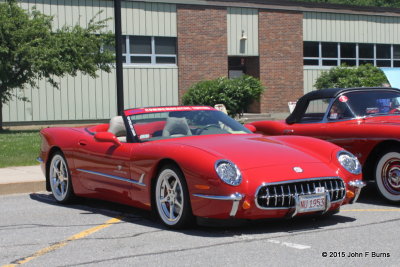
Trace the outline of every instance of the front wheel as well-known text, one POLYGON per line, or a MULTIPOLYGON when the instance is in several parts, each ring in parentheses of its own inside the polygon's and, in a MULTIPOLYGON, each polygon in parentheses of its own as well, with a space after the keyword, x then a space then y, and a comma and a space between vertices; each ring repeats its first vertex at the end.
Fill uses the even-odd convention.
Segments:
POLYGON ((61 152, 56 152, 53 156, 50 163, 49 168, 49 179, 52 193, 58 203, 68 203, 72 201, 74 197, 70 173, 66 160, 61 152))
POLYGON ((182 173, 176 166, 168 165, 161 169, 157 177, 154 193, 154 199, 158 216, 165 225, 171 228, 177 229, 187 227, 192 222, 193 218, 190 203, 189 195, 186 183, 182 173))
POLYGON ((377 189, 384 198, 392 202, 400 202, 400 154, 399 150, 391 149, 392 150, 387 150, 381 153, 378 158, 375 169, 375 176, 377 189))

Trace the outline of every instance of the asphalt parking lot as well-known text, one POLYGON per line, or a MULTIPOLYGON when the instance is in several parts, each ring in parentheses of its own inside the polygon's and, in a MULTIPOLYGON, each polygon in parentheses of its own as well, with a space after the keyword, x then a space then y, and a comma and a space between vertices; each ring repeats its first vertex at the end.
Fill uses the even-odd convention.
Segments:
POLYGON ((92 200, 82 200, 78 205, 62 206, 56 203, 50 194, 46 192, 0 196, 0 266, 20 265, 33 266, 202 266, 219 266, 230 264, 241 266, 336 266, 340 265, 389 266, 397 266, 400 258, 399 246, 400 234, 398 228, 400 217, 400 207, 385 202, 378 197, 373 185, 369 185, 363 192, 358 203, 344 206, 339 214, 329 217, 318 218, 304 217, 291 220, 257 221, 247 222, 239 226, 223 222, 210 222, 182 231, 170 231, 152 219, 150 212, 111 203, 92 200))

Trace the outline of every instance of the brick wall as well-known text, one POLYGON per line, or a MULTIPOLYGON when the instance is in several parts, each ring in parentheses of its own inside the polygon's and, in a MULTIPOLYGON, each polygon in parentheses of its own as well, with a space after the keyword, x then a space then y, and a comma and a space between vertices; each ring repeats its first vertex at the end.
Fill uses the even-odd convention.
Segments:
POLYGON ((227 76, 228 72, 227 43, 227 12, 226 8, 199 6, 177 5, 178 62, 179 70, 179 97, 180 101, 182 96, 193 83, 207 79, 214 79, 221 76, 227 76))
POLYGON ((260 78, 262 82, 267 88, 262 97, 260 104, 261 113, 270 112, 274 113, 279 112, 288 112, 288 107, 287 102, 296 100, 303 95, 303 50, 302 21, 303 17, 302 13, 296 12, 290 12, 268 11, 260 10, 259 15, 259 42, 260 64, 260 78))

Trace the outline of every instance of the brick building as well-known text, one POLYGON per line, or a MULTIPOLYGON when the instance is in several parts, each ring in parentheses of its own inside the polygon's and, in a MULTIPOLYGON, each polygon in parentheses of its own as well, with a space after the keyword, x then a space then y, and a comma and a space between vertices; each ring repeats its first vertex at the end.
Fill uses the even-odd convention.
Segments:
MULTIPOLYGON (((244 73, 258 77, 267 88, 259 103, 252 104, 250 112, 288 114, 288 104, 312 89, 315 80, 322 71, 344 63, 355 66, 365 63, 371 63, 379 67, 400 67, 400 10, 394 9, 344 6, 287 1, 249 0, 245 1, 227 0, 216 1, 208 0, 171 1, 153 0, 133 1, 122 1, 122 30, 124 38, 123 56, 124 60, 124 107, 135 107, 179 104, 182 95, 193 83, 222 76, 235 77, 244 73)), ((15 99, 3 107, 3 119, 6 124, 103 120, 117 114, 115 73, 99 73, 99 77, 95 80, 82 75, 60 78, 60 91, 43 81, 38 89, 27 88, 15 93, 28 98, 29 103, 15 99)), ((84 26, 97 12, 102 11, 98 19, 114 17, 113 0, 74 1, 22 0, 20 5, 27 10, 35 6, 40 11, 54 16, 54 28, 77 24, 84 26)), ((110 19, 108 29, 114 31, 114 22, 110 19)))

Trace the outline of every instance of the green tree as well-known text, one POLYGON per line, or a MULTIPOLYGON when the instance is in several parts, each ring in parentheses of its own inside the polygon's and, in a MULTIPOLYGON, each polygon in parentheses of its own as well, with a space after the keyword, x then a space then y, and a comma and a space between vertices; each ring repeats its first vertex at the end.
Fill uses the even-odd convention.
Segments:
POLYGON ((229 115, 233 116, 240 115, 244 112, 249 104, 254 100, 259 99, 261 94, 264 90, 264 88, 259 80, 251 76, 245 75, 235 79, 229 79, 225 77, 221 77, 214 80, 202 81, 195 84, 184 94, 182 101, 184 105, 206 105, 213 106, 217 104, 224 104, 227 109, 229 115))
POLYGON ((366 64, 358 67, 347 67, 343 65, 333 68, 328 71, 323 72, 316 81, 314 86, 318 89, 329 88, 339 88, 362 87, 370 87, 381 86, 383 84, 388 82, 386 77, 382 70, 370 64, 366 64))
POLYGON ((34 8, 30 11, 23 10, 14 0, 9 0, 0 4, 0 130, 2 130, 2 106, 15 96, 24 101, 28 100, 19 96, 15 89, 23 90, 27 86, 37 87, 38 79, 44 79, 57 88, 59 88, 55 78, 67 75, 77 76, 78 71, 95 78, 97 70, 111 71, 110 63, 114 63, 114 52, 109 49, 101 49, 113 45, 113 35, 109 32, 102 32, 106 25, 107 20, 95 21, 96 17, 92 18, 85 29, 77 25, 71 27, 65 26, 57 30, 52 30, 53 17, 42 14, 34 8))

